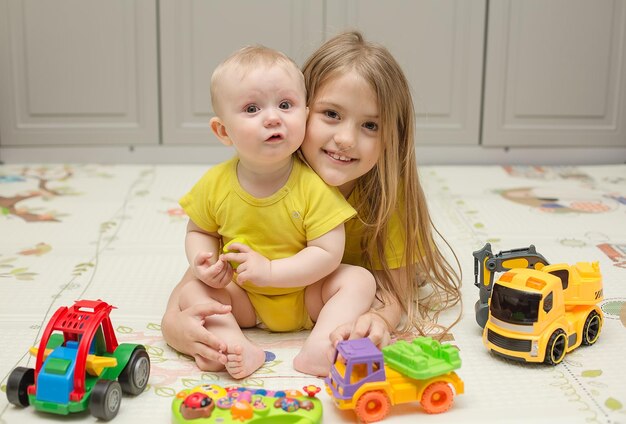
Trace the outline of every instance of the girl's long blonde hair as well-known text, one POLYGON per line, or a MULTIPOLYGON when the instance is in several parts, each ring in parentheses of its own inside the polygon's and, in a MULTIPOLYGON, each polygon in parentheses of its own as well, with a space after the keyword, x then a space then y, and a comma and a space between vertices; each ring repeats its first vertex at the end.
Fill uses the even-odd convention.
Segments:
POLYGON ((461 302, 460 289, 461 282, 459 262, 449 245, 433 225, 419 178, 416 165, 414 108, 409 85, 401 68, 389 51, 381 45, 365 41, 359 32, 353 31, 340 34, 324 43, 304 64, 303 69, 308 95, 308 106, 312 103, 320 89, 332 78, 347 72, 355 72, 368 82, 377 95, 380 134, 383 145, 381 154, 374 168, 358 179, 355 189, 360 202, 355 206, 359 218, 365 224, 361 243, 369 269, 373 269, 373 251, 379 259, 382 266, 382 276, 377 276, 378 298, 383 302, 387 299, 395 299, 401 306, 408 319, 400 331, 404 333, 414 328, 421 334, 431 333, 434 327, 442 329, 437 323, 440 312, 461 302), (391 215, 398 211, 404 226, 405 279, 409 282, 409 288, 401 287, 391 276, 384 252, 391 215), (458 273, 442 253, 435 238, 435 233, 453 254, 458 273))

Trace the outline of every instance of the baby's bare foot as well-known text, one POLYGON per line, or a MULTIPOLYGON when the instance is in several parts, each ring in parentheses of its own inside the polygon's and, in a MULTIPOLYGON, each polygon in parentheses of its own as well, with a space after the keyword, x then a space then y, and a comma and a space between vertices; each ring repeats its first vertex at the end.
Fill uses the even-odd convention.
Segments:
POLYGON ((333 355, 334 352, 332 348, 322 349, 318 346, 311 346, 311 343, 305 343, 305 345, 295 358, 294 357, 293 365, 296 370, 303 373, 322 377, 326 377, 329 373, 333 355))
POLYGON ((224 370, 225 367, 224 364, 214 361, 209 360, 199 355, 195 355, 195 361, 199 369, 203 371, 208 371, 212 372, 224 370))
POLYGON ((265 352, 259 347, 251 343, 244 345, 237 345, 229 346, 227 353, 226 351, 227 361, 225 367, 227 372, 235 379, 241 379, 250 375, 262 366, 265 361, 265 352))

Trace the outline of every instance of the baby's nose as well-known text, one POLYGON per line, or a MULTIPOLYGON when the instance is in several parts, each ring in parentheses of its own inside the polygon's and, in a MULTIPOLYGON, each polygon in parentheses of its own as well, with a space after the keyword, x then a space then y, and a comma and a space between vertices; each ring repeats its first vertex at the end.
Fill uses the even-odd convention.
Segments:
POLYGON ((266 127, 273 126, 280 124, 281 120, 279 116, 276 112, 272 111, 269 111, 266 117, 265 116, 264 124, 266 127))

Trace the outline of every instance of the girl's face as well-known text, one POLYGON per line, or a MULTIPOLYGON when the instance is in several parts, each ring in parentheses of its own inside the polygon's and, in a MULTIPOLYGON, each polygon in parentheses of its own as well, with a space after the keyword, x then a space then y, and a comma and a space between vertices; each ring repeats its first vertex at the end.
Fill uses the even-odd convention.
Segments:
POLYGON ((329 80, 319 89, 315 99, 311 102, 305 137, 301 149, 307 161, 315 171, 327 184, 337 187, 346 198, 355 187, 357 179, 365 174, 375 166, 382 150, 380 135, 380 123, 376 94, 366 81, 353 71, 329 80))

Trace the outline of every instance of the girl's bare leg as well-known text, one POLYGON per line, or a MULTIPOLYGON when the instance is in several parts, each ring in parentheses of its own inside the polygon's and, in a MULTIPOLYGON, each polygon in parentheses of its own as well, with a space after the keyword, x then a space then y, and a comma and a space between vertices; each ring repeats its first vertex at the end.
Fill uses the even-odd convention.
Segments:
POLYGON ((323 280, 308 287, 305 294, 305 303, 310 316, 316 323, 302 349, 294 359, 293 365, 296 370, 300 372, 317 376, 324 376, 328 375, 334 351, 329 335, 340 324, 356 321, 357 318, 370 309, 373 302, 376 290, 376 285, 373 275, 367 270, 363 268, 349 265, 341 264, 338 269, 323 280))

